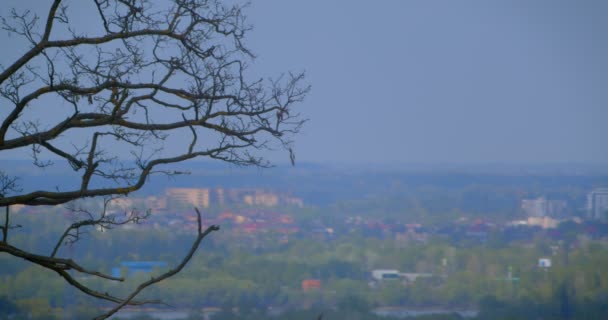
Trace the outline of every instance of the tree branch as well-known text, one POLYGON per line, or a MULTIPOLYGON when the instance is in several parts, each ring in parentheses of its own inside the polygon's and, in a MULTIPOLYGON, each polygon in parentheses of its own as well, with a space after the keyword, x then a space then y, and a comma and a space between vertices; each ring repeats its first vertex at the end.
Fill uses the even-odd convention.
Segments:
POLYGON ((194 208, 197 214, 198 232, 197 238, 195 240, 190 249, 182 260, 175 268, 171 269, 157 277, 154 277, 138 286, 124 301, 117 305, 106 313, 94 319, 105 319, 113 315, 121 308, 126 305, 142 291, 146 288, 150 286, 173 276, 181 271, 191 259, 194 254, 197 250, 202 240, 212 232, 217 231, 221 228, 217 225, 211 225, 203 231, 202 228, 202 220, 200 212, 198 208, 194 208))
POLYGON ((8 232, 10 224, 10 217, 9 210, 9 206, 6 206, 5 209, 5 223, 3 227, 1 227, 3 235, 2 241, 3 243, 7 243, 8 232))
POLYGON ((44 267, 55 271, 58 270, 73 270, 101 278, 116 281, 124 281, 124 278, 115 277, 105 274, 87 269, 81 266, 71 259, 65 259, 39 255, 27 252, 13 246, 7 243, 0 243, 0 252, 5 252, 12 255, 29 261, 44 267))
POLYGON ((19 190, 15 179, 0 170, 0 207, 6 207, 0 250, 56 272, 71 285, 88 295, 118 304, 101 318, 110 316, 123 306, 154 302, 133 300, 145 288, 177 273, 186 265, 205 236, 220 228, 215 225, 203 230, 198 209, 198 235, 189 252, 177 267, 143 283, 124 299, 96 291, 79 282, 71 271, 114 281, 125 280, 84 268, 72 260, 58 258, 62 244, 77 241, 85 228, 96 226, 108 228, 125 223, 136 222, 142 217, 134 215, 121 219, 106 215, 107 201, 99 217, 85 211, 89 216, 66 227, 48 257, 19 249, 8 243, 8 232, 11 227, 9 206, 19 204, 35 206, 63 204, 81 198, 126 195, 140 189, 153 173, 179 174, 163 167, 200 157, 205 157, 238 165, 266 167, 270 164, 258 153, 270 149, 289 151, 290 161, 295 161, 291 137, 298 132, 306 120, 293 110, 293 105, 303 100, 311 88, 303 84, 304 74, 290 74, 277 78, 248 81, 247 66, 254 56, 245 46, 245 35, 251 28, 246 24, 241 5, 227 6, 219 0, 199 0, 175 1, 173 6, 151 6, 144 0, 95 0, 90 16, 100 17, 90 36, 77 34, 78 27, 70 24, 71 9, 60 0, 53 0, 41 31, 36 28, 36 17, 11 12, 13 24, 2 20, 2 27, 25 40, 28 45, 23 54, 0 71, 0 102, 5 110, 0 121, 0 150, 32 151, 33 166, 48 166, 68 162, 79 182, 54 189, 19 190), (183 146, 163 149, 169 137, 181 137, 184 133, 192 135, 190 139, 180 139, 183 146), (70 35, 57 40, 54 23, 61 23, 70 35), (47 154, 60 157, 59 161, 48 161, 47 154))
POLYGON ((5 206, 11 204, 22 204, 35 206, 40 205, 55 205, 65 203, 74 199, 99 196, 122 195, 126 195, 140 189, 144 184, 147 178, 152 172, 153 168, 158 165, 176 163, 202 156, 207 156, 217 158, 217 155, 224 151, 237 148, 244 148, 249 145, 226 145, 206 151, 194 152, 170 158, 159 158, 151 161, 144 167, 139 176, 137 183, 130 185, 121 187, 79 190, 63 192, 36 191, 26 194, 10 197, 0 198, 0 206, 5 206))
POLYGON ((49 257, 55 257, 61 245, 69 243, 72 244, 79 240, 81 234, 80 229, 84 227, 98 226, 104 229, 111 229, 115 227, 131 223, 139 223, 143 220, 147 219, 150 215, 149 211, 144 215, 138 215, 135 211, 131 211, 129 215, 126 219, 117 221, 115 216, 111 216, 107 215, 107 211, 109 204, 117 198, 111 197, 104 199, 103 209, 100 215, 97 219, 92 218, 93 214, 85 209, 78 209, 72 208, 70 211, 86 213, 90 218, 88 219, 77 221, 68 226, 59 239, 56 244, 49 257))

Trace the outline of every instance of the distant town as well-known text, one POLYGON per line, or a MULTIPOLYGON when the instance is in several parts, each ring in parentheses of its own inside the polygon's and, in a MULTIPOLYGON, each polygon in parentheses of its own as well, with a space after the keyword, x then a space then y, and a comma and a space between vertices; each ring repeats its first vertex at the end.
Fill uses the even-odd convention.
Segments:
MULTIPOLYGON (((230 227, 231 232, 251 235, 272 233, 280 236, 280 241, 285 242, 289 241, 289 236, 330 238, 349 233, 358 232, 375 237, 393 237, 398 241, 416 241, 425 242, 432 235, 448 237, 469 237, 485 241, 492 233, 509 233, 523 226, 546 230, 557 229, 560 223, 571 222, 578 224, 601 222, 608 222, 608 188, 598 188, 590 190, 586 195, 585 216, 570 215, 572 211, 566 200, 541 197, 533 199, 522 199, 520 205, 523 218, 510 220, 498 223, 489 218, 454 217, 450 224, 430 225, 414 222, 387 221, 379 217, 356 215, 343 215, 343 219, 332 224, 323 223, 321 218, 313 222, 313 228, 303 228, 296 223, 298 211, 306 206, 304 200, 294 195, 263 189, 185 188, 167 188, 162 195, 139 197, 124 197, 112 199, 107 209, 107 214, 119 214, 135 210, 149 212, 151 216, 148 222, 137 228, 170 228, 175 230, 192 231, 196 230, 196 218, 193 211, 194 207, 211 212, 203 221, 206 226, 214 224, 230 227)), ((15 206, 12 210, 16 213, 34 214, 46 208, 15 206)), ((598 237, 608 236, 608 230, 591 227, 584 230, 589 236, 598 237)), ((57 210, 62 210, 63 206, 58 206, 57 210)), ((132 229, 136 226, 125 226, 132 229)))
MULTIPOLYGON (((113 231, 100 227, 83 234, 80 241, 60 247, 59 256, 79 256, 86 263, 116 277, 143 279, 171 267, 189 245, 197 229, 196 207, 201 211, 203 227, 219 224, 221 231, 204 240, 202 251, 188 267, 183 277, 151 291, 178 308, 182 320, 193 314, 212 319, 224 319, 222 311, 237 316, 244 310, 257 310, 262 315, 282 315, 319 308, 357 310, 371 316, 435 316, 490 319, 497 302, 514 311, 531 294, 544 306, 527 310, 550 310, 557 304, 602 313, 601 290, 608 290, 608 273, 596 268, 607 260, 608 221, 608 176, 540 174, 333 171, 321 168, 307 168, 296 173, 280 171, 267 177, 261 186, 256 175, 245 173, 216 173, 207 179, 200 178, 210 171, 200 171, 167 188, 163 183, 152 183, 150 189, 114 199, 88 199, 59 206, 11 206, 12 222, 31 227, 16 229, 12 235, 14 242, 44 252, 71 223, 105 214, 120 220, 135 214, 146 218, 138 223, 116 226, 113 231), (591 300, 579 295, 592 291, 591 300)), ((38 269, 24 269, 22 261, 4 259, 0 275, 9 285, 3 294, 26 310, 31 301, 18 294, 21 287, 37 287, 26 280, 38 269)), ((53 288, 41 287, 30 296, 48 296, 48 290, 58 291, 70 299, 51 299, 48 307, 38 306, 35 310, 50 310, 60 318, 68 313, 78 318, 77 304, 86 304, 85 299, 48 279, 53 288)), ((170 309, 154 308, 147 311, 126 309, 124 317, 150 313, 161 319, 166 313, 177 317, 170 309)), ((104 290, 126 293, 119 284, 109 283, 104 290)))

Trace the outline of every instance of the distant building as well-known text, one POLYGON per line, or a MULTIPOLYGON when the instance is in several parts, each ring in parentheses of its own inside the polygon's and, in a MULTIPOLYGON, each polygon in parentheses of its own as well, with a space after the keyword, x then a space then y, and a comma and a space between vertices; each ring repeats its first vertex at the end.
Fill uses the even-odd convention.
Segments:
POLYGON ((549 229, 556 228, 559 224, 560 220, 553 219, 547 216, 543 216, 545 217, 529 217, 527 220, 527 225, 532 226, 538 226, 544 229, 549 229))
POLYGON ((546 199, 543 197, 535 199, 525 199, 521 201, 521 207, 527 216, 532 217, 541 217, 546 215, 546 199))
POLYGON ((398 270, 386 269, 374 269, 376 270, 372 270, 372 277, 373 279, 378 281, 387 280, 398 279, 400 278, 400 274, 398 270))
MULTIPOLYGON (((400 276, 409 282, 412 283, 416 281, 416 279, 421 278, 429 278, 433 276, 433 274, 429 273, 401 273, 400 276)), ((446 263, 447 265, 447 260, 446 263)))
POLYGON ((547 200, 547 215, 552 216, 554 217, 562 214, 566 211, 567 207, 567 202, 564 200, 547 200))
POLYGON ((108 210, 108 213, 125 212, 127 212, 132 210, 136 207, 135 200, 132 198, 128 198, 125 197, 121 198, 115 198, 111 200, 108 210))
POLYGON ((302 290, 306 292, 309 291, 313 290, 317 290, 321 288, 321 281, 317 279, 305 279, 307 280, 303 280, 301 284, 302 288, 302 290))
POLYGON ((296 206, 297 207, 302 208, 304 205, 304 203, 302 199, 300 198, 288 196, 287 195, 284 199, 284 202, 288 205, 296 206))
POLYGON ((261 205, 271 207, 277 206, 278 202, 278 196, 274 194, 270 193, 257 193, 255 199, 256 205, 261 205))
POLYGON ((243 203, 252 206, 254 205, 259 206, 274 207, 278 205, 279 201, 279 196, 273 193, 268 192, 256 191, 251 194, 245 194, 243 197, 243 203))
POLYGON ((166 211, 167 207, 167 199, 168 198, 164 197, 148 196, 150 197, 146 197, 144 201, 148 209, 152 210, 154 212, 162 212, 166 211))
POLYGON ((418 278, 429 278, 434 275, 430 273, 401 273, 397 270, 389 269, 376 269, 371 271, 373 280, 369 285, 373 287, 383 281, 399 280, 403 285, 414 283, 418 278))
POLYGON ((217 202, 220 207, 223 207, 225 203, 224 189, 220 188, 217 188, 216 191, 216 196, 217 202))
POLYGON ((552 262, 551 259, 547 258, 540 258, 538 262, 538 266, 542 268, 550 268, 552 266, 552 262))
POLYGON ((254 197, 251 195, 245 195, 243 198, 243 202, 248 205, 250 205, 250 206, 254 204, 254 197))
POLYGON ((521 207, 528 217, 535 217, 554 216, 562 214, 565 210, 567 206, 566 201, 562 200, 549 200, 544 197, 540 197, 536 199, 525 199, 521 201, 521 207))
POLYGON ((588 218, 594 220, 603 220, 608 218, 608 188, 598 188, 590 192, 587 196, 587 210, 588 218))
POLYGON ((270 191, 259 189, 229 189, 217 188, 213 189, 201 188, 170 188, 165 190, 165 198, 167 202, 164 206, 190 207, 194 206, 203 208, 207 208, 212 205, 220 208, 231 205, 239 205, 244 204, 249 206, 266 207, 275 207, 279 205, 288 205, 292 206, 303 207, 304 203, 302 199, 281 193, 275 193, 270 191))
POLYGON ((166 195, 169 200, 177 203, 183 206, 192 206, 202 208, 209 208, 209 189, 203 188, 200 189, 196 188, 170 188, 165 191, 166 195))

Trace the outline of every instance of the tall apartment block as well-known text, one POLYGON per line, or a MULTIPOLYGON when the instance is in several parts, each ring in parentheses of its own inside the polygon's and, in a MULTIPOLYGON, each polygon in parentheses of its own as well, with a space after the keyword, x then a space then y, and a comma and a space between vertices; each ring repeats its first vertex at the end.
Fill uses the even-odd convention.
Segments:
POLYGON ((608 219, 608 188, 598 188, 591 191, 587 196, 587 208, 588 218, 593 220, 608 219))
POLYGON ((566 201, 562 200, 549 200, 544 197, 540 197, 536 199, 525 199, 521 201, 521 207, 528 217, 538 217, 553 216, 557 216, 564 213, 567 207, 566 201))
POLYGON ((209 208, 209 189, 185 188, 171 188, 166 190, 166 196, 174 201, 180 202, 184 205, 191 205, 196 207, 205 208, 209 208))

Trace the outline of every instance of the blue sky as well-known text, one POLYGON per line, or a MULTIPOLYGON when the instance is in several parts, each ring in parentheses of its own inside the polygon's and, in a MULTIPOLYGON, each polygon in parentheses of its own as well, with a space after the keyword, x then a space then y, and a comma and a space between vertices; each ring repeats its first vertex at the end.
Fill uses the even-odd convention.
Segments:
MULTIPOLYGON (((608 164, 608 67, 608 2, 548 0, 528 1, 408 1, 386 0, 378 1, 258 0, 248 7, 249 22, 254 26, 247 43, 257 55, 251 70, 257 76, 274 76, 286 71, 306 71, 312 91, 304 103, 298 106, 309 122, 295 142, 298 161, 329 163, 451 163, 464 164, 487 163, 593 163, 608 164)), ((9 46, 2 55, 2 64, 20 52, 17 46, 9 46)), ((13 4, 23 7, 23 1, 7 1, 0 14, 13 4)), ((270 157, 284 163, 289 158, 283 154, 270 157)), ((2 32, 0 38, 4 42, 15 41, 2 32)))
POLYGON ((261 74, 275 74, 285 70, 305 70, 314 89, 301 108, 311 121, 297 141, 298 158, 311 161, 417 163, 608 163, 608 34, 608 2, 598 1, 296 1, 281 1, 256 1, 250 6, 249 17, 255 28, 248 43, 258 55, 255 70, 261 74))

